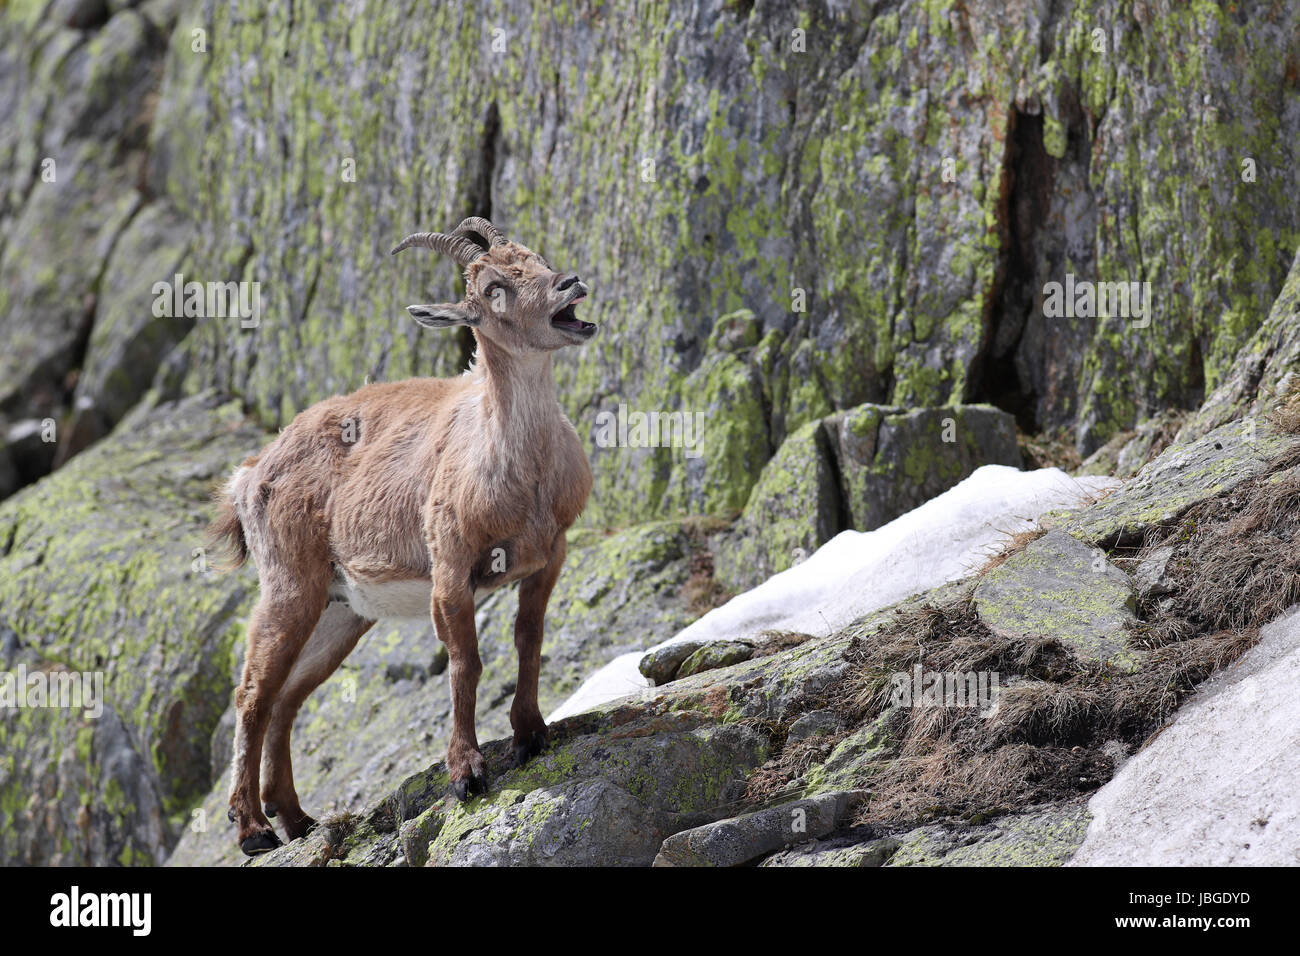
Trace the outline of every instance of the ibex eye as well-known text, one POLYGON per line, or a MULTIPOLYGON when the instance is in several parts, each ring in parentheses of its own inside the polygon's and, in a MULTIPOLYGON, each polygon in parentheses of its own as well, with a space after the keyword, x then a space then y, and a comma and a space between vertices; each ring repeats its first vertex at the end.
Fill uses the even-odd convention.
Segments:
POLYGON ((495 296, 498 292, 506 290, 504 284, 497 282, 493 282, 484 289, 484 295, 490 297, 495 296))

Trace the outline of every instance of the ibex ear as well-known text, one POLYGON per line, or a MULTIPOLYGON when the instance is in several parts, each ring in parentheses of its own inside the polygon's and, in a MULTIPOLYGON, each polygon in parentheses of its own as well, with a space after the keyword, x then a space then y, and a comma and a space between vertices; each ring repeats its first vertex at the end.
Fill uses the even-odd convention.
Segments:
POLYGON ((445 328, 459 325, 476 326, 480 322, 477 314, 467 309, 461 304, 437 304, 435 305, 411 305, 406 308, 418 324, 430 328, 445 328))

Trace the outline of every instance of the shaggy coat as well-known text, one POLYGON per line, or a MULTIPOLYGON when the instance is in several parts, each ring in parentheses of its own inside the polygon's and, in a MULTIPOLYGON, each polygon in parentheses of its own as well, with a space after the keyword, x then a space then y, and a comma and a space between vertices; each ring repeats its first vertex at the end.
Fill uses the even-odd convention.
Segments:
POLYGON ((565 533, 582 511, 593 481, 578 435, 557 404, 552 371, 552 351, 590 338, 596 326, 577 320, 573 307, 588 291, 575 275, 556 273, 539 255, 505 239, 483 220, 466 220, 492 244, 486 250, 467 238, 466 223, 450 234, 418 234, 401 245, 426 245, 448 253, 467 266, 467 299, 453 305, 411 306, 411 314, 426 327, 469 325, 479 345, 473 366, 457 380, 423 379, 373 385, 322 401, 304 411, 258 455, 244 462, 227 485, 213 529, 241 561, 250 554, 258 567, 261 595, 248 624, 246 665, 236 693, 237 720, 229 811, 245 853, 256 854, 280 845, 267 817, 278 816, 289 839, 303 836, 316 824, 300 807, 292 776, 290 734, 295 716, 308 695, 336 669, 377 618, 429 615, 448 652, 454 718, 447 762, 454 792, 462 799, 488 786, 474 727, 476 687, 481 670, 474 619, 475 598, 516 580, 521 582, 515 632, 520 671, 511 713, 515 761, 521 764, 545 745, 547 728, 536 701, 544 614, 565 557, 565 533))

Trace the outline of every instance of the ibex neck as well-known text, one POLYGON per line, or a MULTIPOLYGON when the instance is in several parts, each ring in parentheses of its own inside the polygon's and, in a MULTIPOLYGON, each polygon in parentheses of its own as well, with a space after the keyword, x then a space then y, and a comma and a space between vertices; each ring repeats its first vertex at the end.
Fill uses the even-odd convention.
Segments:
POLYGON ((485 418, 490 428, 502 438, 512 434, 535 435, 535 430, 557 419, 559 415, 550 353, 513 354, 483 338, 478 338, 478 347, 474 368, 475 374, 483 379, 485 418))

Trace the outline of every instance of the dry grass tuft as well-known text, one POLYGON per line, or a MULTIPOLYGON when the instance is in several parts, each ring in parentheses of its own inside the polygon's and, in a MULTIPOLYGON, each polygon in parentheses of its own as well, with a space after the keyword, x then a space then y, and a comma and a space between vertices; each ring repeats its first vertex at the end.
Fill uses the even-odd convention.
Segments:
POLYGON ((1023 550, 1027 545, 1048 533, 1045 529, 1037 528, 1030 528, 1010 535, 1001 550, 990 557, 977 573, 981 576, 1006 562, 1009 558, 1023 550))
POLYGON ((1300 378, 1295 383, 1277 406, 1266 415, 1267 419, 1280 430, 1290 434, 1300 434, 1300 378))
POLYGON ((767 630, 760 633, 753 657, 758 658, 773 655, 803 644, 812 639, 812 635, 800 632, 781 630, 767 630))
POLYGON ((1017 442, 1026 469, 1035 469, 1049 467, 1057 467, 1064 471, 1073 472, 1081 466, 1082 460, 1076 449, 1074 439, 1067 428, 1059 428, 1053 431, 1032 436, 1018 431, 1017 442))

